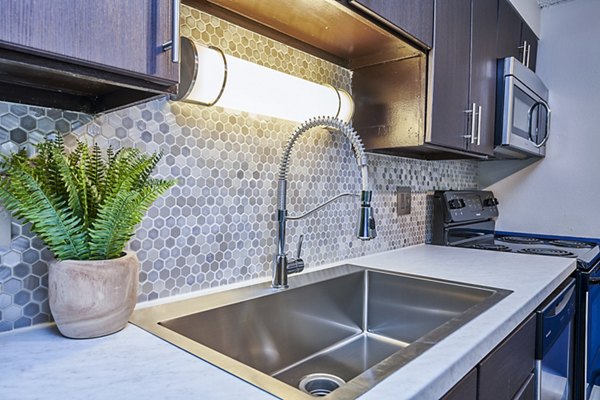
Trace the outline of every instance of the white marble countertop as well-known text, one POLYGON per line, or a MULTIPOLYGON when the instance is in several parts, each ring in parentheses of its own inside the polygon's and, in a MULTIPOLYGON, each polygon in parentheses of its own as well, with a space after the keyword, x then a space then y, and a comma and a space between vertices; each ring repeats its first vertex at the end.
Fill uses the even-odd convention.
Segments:
MULTIPOLYGON (((126 329, 112 336, 88 340, 72 340, 61 337, 54 326, 37 327, 0 334, 0 396, 3 400, 54 399, 145 399, 268 399, 273 397, 257 388, 169 344, 130 324, 126 329)), ((558 258, 466 249, 419 245, 331 264, 318 269, 346 263, 511 290, 511 294, 488 310, 459 329, 363 395, 360 399, 437 399, 456 383, 530 314, 575 268, 575 260, 558 258)), ((255 282, 234 285, 244 286, 255 282)))

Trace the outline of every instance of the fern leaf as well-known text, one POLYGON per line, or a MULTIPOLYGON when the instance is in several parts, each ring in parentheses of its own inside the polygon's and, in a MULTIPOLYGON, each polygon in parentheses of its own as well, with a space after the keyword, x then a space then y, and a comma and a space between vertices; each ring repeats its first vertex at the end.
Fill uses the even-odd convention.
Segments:
POLYGON ((61 176, 61 172, 54 160, 55 154, 64 154, 64 144, 61 136, 59 136, 54 140, 48 140, 37 145, 37 155, 32 162, 35 164, 35 177, 47 193, 53 193, 62 200, 67 201, 68 197, 64 190, 64 185, 61 176))
MULTIPOLYGON (((84 207, 80 198, 81 194, 80 192, 81 186, 77 179, 75 172, 71 166, 71 163, 76 163, 77 159, 74 157, 65 158, 60 150, 56 148, 52 150, 52 161, 60 173, 61 180, 63 184, 63 191, 66 190, 68 203, 74 215, 75 215, 84 221, 84 207)), ((79 159, 80 155, 77 156, 79 159)))
POLYGON ((34 177, 24 170, 13 169, 8 171, 11 179, 3 179, 0 183, 0 196, 6 208, 16 216, 32 224, 32 230, 41 237, 58 259, 87 259, 88 251, 85 239, 85 232, 82 227, 81 220, 70 213, 67 204, 59 201, 56 197, 45 193, 34 177))
POLYGON ((114 156, 115 158, 114 149, 113 151, 112 146, 109 146, 107 149, 107 155, 108 161, 109 163, 114 162, 114 156))
MULTIPOLYGON (((163 194, 170 188, 176 184, 177 180, 152 179, 148 179, 145 186, 139 191, 140 197, 137 206, 142 210, 144 214, 156 199, 163 194)), ((141 220, 136 223, 138 223, 142 220, 141 220)))
POLYGON ((140 152, 136 149, 119 149, 112 158, 109 158, 106 175, 106 190, 104 194, 105 198, 102 199, 103 201, 115 195, 124 187, 124 181, 130 178, 130 168, 135 158, 140 152))
POLYGON ((67 157, 67 158, 69 165, 74 166, 79 164, 80 163, 84 153, 87 153, 87 146, 84 142, 78 141, 76 146, 67 157))
POLYGON ((109 199, 100 207, 97 219, 90 230, 91 243, 90 244, 90 255, 91 259, 109 259, 119 257, 126 243, 133 234, 134 227, 129 222, 136 217, 131 215, 140 212, 132 206, 139 193, 124 190, 120 192, 115 196, 109 199))
POLYGON ((133 235, 135 228, 141 221, 147 210, 158 197, 175 184, 175 180, 149 179, 145 187, 138 192, 123 190, 101 207, 97 220, 90 232, 91 240, 90 248, 93 259, 101 259, 118 257, 129 240, 133 235))
POLYGON ((86 229, 90 226, 91 222, 89 214, 89 203, 90 201, 88 189, 89 185, 89 178, 87 174, 86 167, 89 157, 89 153, 88 146, 80 141, 82 148, 78 164, 73 166, 75 173, 79 202, 83 210, 82 218, 84 226, 86 229))
POLYGON ((58 136, 53 140, 38 145, 38 154, 30 159, 24 151, 5 157, 0 157, 0 167, 5 171, 0 177, 0 201, 17 217, 31 223, 31 228, 48 246, 58 259, 107 259, 119 257, 127 242, 153 202, 176 181, 149 178, 162 156, 161 152, 150 155, 141 154, 137 149, 121 149, 115 153, 110 147, 107 151, 107 161, 103 161, 100 149, 96 144, 92 149, 86 143, 79 143, 70 154, 66 154, 62 137, 58 136))
POLYGON ((40 183, 46 190, 53 191, 57 186, 56 184, 58 181, 59 174, 53 171, 52 164, 50 160, 51 154, 51 146, 52 146, 50 142, 45 142, 38 145, 37 150, 37 155, 34 161, 38 167, 40 173, 36 177, 40 183))
POLYGON ((88 217, 90 221, 95 220, 98 210, 98 206, 101 202, 101 200, 104 196, 105 184, 106 164, 102 158, 102 154, 100 148, 97 144, 94 144, 92 148, 91 154, 86 165, 87 184, 88 184, 87 190, 90 198, 88 202, 88 217))
POLYGON ((142 154, 136 149, 122 149, 117 155, 111 171, 109 171, 110 181, 107 177, 107 188, 106 196, 110 196, 122 190, 137 190, 142 187, 151 172, 162 156, 159 152, 150 156, 142 154))
POLYGON ((163 155, 162 151, 150 155, 149 160, 143 164, 140 170, 137 178, 137 182, 134 183, 134 189, 140 189, 145 185, 148 180, 151 173, 159 162, 163 155))

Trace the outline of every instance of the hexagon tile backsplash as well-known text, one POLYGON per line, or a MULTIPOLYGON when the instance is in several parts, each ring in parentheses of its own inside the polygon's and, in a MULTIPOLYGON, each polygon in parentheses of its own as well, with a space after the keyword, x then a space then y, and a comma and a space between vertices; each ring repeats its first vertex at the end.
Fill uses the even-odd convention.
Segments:
MULTIPOLYGON (((0 151, 7 153, 24 146, 30 150, 50 132, 60 132, 71 147, 78 139, 98 143, 103 147, 133 146, 148 152, 162 150, 165 155, 158 167, 157 175, 177 178, 180 183, 152 206, 129 246, 136 251, 141 262, 139 301, 161 298, 254 278, 270 276, 272 255, 275 249, 276 179, 280 152, 296 124, 286 121, 230 112, 218 107, 209 108, 170 101, 162 99, 94 118, 83 114, 0 102, 0 151)), ((305 234, 304 257, 308 267, 362 255, 425 242, 429 231, 431 207, 426 195, 435 189, 463 189, 476 187, 477 169, 474 161, 424 161, 369 154, 368 159, 378 230, 378 239, 363 243, 353 236, 358 209, 356 200, 344 199, 302 221, 289 224, 288 242, 293 248, 300 234, 305 234), (395 191, 397 186, 412 186, 412 214, 398 217, 395 210, 395 191)), ((307 79, 349 89, 351 72, 193 9, 182 6, 182 33, 196 40, 217 46, 234 55, 307 79)), ((51 257, 41 241, 30 233, 27 226, 14 221, 12 225, 12 243, 10 249, 0 249, 0 332, 51 320, 47 298, 47 263, 51 257)), ((299 213, 340 192, 359 190, 359 176, 350 145, 343 138, 324 130, 315 130, 301 139, 292 157, 288 195, 290 213, 299 213)))

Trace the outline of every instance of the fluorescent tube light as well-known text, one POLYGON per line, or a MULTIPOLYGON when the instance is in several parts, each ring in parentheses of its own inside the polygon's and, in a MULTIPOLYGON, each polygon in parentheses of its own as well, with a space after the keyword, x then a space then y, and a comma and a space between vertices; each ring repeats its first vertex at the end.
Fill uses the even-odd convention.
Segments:
POLYGON ((327 85, 322 85, 231 56, 214 47, 205 47, 186 38, 182 38, 182 50, 181 81, 179 91, 172 99, 209 106, 216 105, 225 108, 300 122, 316 116, 333 116, 348 122, 352 117, 354 106, 352 98, 346 91, 327 85))

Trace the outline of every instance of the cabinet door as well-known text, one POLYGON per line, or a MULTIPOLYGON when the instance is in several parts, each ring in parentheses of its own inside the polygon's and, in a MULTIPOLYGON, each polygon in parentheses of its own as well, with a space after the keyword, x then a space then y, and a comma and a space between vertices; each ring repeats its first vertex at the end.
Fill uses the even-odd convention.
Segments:
POLYGON ((496 25, 497 13, 497 5, 496 0, 472 0, 471 67, 470 103, 477 103, 477 135, 475 143, 469 142, 469 150, 478 153, 492 155, 494 146, 496 76, 497 66, 495 46, 496 42, 496 31, 492 28, 496 25))
POLYGON ((431 48, 433 41, 433 0, 349 0, 350 4, 374 16, 383 20, 411 36, 431 48))
POLYGON ((520 390, 530 377, 534 368, 535 340, 536 319, 534 314, 519 327, 489 355, 479 364, 479 400, 510 400, 521 391, 520 390))
POLYGON ((537 58, 538 39, 532 29, 523 21, 522 30, 522 38, 521 42, 524 43, 526 42, 528 46, 528 62, 527 66, 532 70, 535 71, 537 58))
POLYGON ((473 369, 440 399, 442 400, 477 400, 477 370, 473 369))
POLYGON ((467 142, 466 136, 470 134, 470 114, 464 112, 472 107, 469 103, 470 26, 471 22, 471 15, 470 0, 436 0, 435 4, 436 22, 434 32, 434 49, 432 53, 433 70, 432 83, 432 94, 430 115, 431 121, 427 141, 432 144, 454 148, 460 150, 466 150, 467 142))
POLYGON ((523 386, 515 396, 513 400, 535 400, 535 375, 533 372, 523 386))
POLYGON ((497 58, 514 57, 523 62, 524 52, 522 46, 521 38, 522 20, 519 14, 508 0, 498 0, 498 22, 497 27, 498 31, 497 36, 497 58))
POLYGON ((125 1, 103 0, 88 1, 74 0, 0 0, 0 46, 118 73, 122 73, 132 76, 172 85, 178 81, 178 65, 170 61, 171 52, 162 50, 162 44, 171 39, 171 6, 169 0, 133 0, 125 1))

